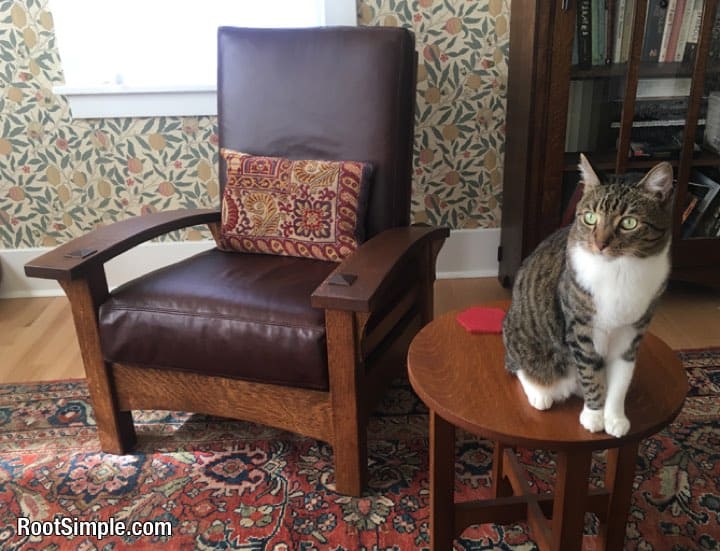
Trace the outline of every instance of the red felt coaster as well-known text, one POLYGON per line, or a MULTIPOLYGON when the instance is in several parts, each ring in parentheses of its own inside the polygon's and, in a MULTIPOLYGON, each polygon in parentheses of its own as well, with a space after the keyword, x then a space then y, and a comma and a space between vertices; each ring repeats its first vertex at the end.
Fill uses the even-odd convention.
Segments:
POLYGON ((498 334, 502 332, 502 322, 506 312, 498 308, 471 307, 458 314, 456 319, 469 333, 487 333, 498 334))

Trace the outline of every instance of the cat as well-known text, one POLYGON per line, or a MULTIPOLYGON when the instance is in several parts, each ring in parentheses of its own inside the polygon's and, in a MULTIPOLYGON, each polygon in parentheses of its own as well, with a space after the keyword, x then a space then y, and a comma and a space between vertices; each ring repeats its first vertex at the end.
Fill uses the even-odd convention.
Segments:
POLYGON ((517 376, 530 404, 542 411, 574 394, 585 400, 579 421, 586 430, 622 437, 631 426, 625 414, 625 397, 632 378, 638 346, 667 283, 669 273, 674 191, 673 170, 668 162, 657 163, 644 177, 625 177, 602 183, 585 156, 581 154, 579 168, 584 190, 576 208, 574 222, 545 239, 521 265, 513 287, 511 304, 503 323, 506 369, 517 376))

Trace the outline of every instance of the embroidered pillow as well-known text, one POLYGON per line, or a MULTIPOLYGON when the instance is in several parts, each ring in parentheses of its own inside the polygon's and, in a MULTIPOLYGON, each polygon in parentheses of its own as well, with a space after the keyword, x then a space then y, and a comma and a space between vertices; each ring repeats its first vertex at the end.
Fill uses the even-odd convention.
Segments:
POLYGON ((221 228, 218 245, 223 250, 304 257, 339 262, 355 251, 364 237, 363 226, 369 182, 372 168, 369 163, 349 161, 297 160, 274 157, 255 156, 221 148, 221 154, 226 162, 226 183, 222 200, 221 228))

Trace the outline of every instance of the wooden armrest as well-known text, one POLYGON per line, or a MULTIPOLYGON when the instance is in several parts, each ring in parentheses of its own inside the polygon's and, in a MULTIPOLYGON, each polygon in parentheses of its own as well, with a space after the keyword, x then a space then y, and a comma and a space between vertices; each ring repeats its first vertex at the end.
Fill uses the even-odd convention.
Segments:
POLYGON ((83 276, 88 270, 106 262, 116 256, 143 242, 174 230, 190 226, 220 222, 220 211, 212 209, 179 210, 154 213, 124 220, 99 228, 59 246, 51 251, 34 259, 25 265, 26 276, 66 281, 76 279, 83 276))
POLYGON ((412 257, 428 249, 433 242, 445 239, 449 234, 448 228, 413 226, 389 229, 383 232, 361 245, 354 254, 344 260, 312 294, 311 303, 313 307, 327 309, 350 310, 360 312, 370 312, 376 309, 377 298, 384 284, 392 278, 392 274, 403 266, 412 257))

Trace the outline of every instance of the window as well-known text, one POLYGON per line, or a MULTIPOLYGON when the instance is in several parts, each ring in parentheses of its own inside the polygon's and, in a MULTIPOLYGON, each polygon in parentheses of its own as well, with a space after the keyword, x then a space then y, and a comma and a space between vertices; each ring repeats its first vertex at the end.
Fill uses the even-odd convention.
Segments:
POLYGON ((74 117, 187 115, 210 115, 216 112, 215 98, 217 27, 224 25, 255 27, 299 27, 329 25, 356 25, 355 0, 125 0, 109 1, 87 0, 52 0, 50 6, 55 22, 58 46, 66 84, 54 88, 56 93, 68 96, 74 117))

